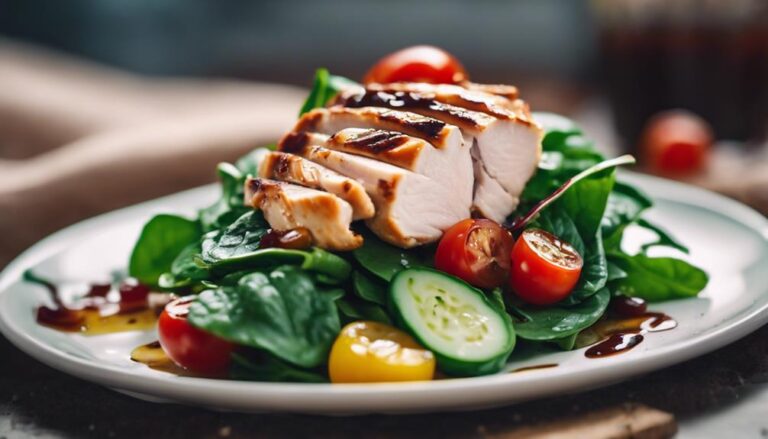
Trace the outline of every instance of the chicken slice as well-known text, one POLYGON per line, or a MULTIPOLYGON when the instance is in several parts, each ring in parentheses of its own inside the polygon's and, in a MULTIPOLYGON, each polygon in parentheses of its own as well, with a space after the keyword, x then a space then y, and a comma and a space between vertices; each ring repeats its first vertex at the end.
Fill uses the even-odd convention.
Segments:
MULTIPOLYGON (((363 108, 347 108, 343 107, 321 108, 315 109, 303 115, 294 128, 295 132, 316 132, 331 135, 345 128, 373 128, 399 132, 427 140, 436 148, 441 149, 463 148, 461 134, 458 128, 436 119, 411 112, 375 107, 363 108)), ((354 90, 364 90, 355 86, 354 90)))
POLYGON ((518 98, 518 91, 517 87, 511 85, 497 84, 482 84, 467 82, 461 84, 467 89, 474 92, 478 92, 496 96, 505 100, 499 101, 500 105, 519 115, 522 114, 530 121, 532 118, 529 105, 523 100, 518 98))
MULTIPOLYGON (((368 227, 382 239, 394 245, 407 248, 435 241, 442 236, 442 232, 457 222, 468 217, 471 200, 466 200, 453 190, 423 175, 373 159, 334 150, 327 147, 331 142, 329 135, 300 132, 287 134, 280 142, 279 147, 282 151, 298 155, 361 182, 367 192, 371 197, 376 208, 374 217, 366 221, 368 227)), ((467 183, 471 192, 471 181, 467 183)))
POLYGON ((338 131, 332 135, 325 146, 330 149, 371 158, 403 168, 425 176, 440 184, 453 188, 459 196, 463 204, 468 204, 472 198, 472 169, 466 164, 471 163, 465 148, 447 151, 435 148, 427 141, 397 132, 374 129, 356 128, 349 128, 338 131))
MULTIPOLYGON (((437 84, 406 82, 399 83, 377 84, 371 84, 367 85, 368 90, 393 93, 398 92, 413 92, 435 100, 439 102, 486 114, 503 119, 518 119, 523 123, 533 123, 527 103, 519 99, 512 99, 478 90, 470 90, 460 86, 451 84, 437 84)), ((358 88, 358 92, 362 89, 358 88)))
POLYGON ((474 161, 475 173, 474 195, 473 202, 473 212, 499 223, 503 223, 506 219, 515 209, 519 202, 519 198, 514 197, 504 190, 499 183, 488 175, 480 161, 474 161))
POLYGON ((278 180, 328 192, 337 196, 351 205, 353 212, 353 220, 372 218, 375 212, 373 203, 363 187, 359 182, 298 156, 281 152, 272 151, 266 154, 259 167, 259 177, 278 180))
POLYGON ((459 127, 464 135, 466 143, 472 144, 474 157, 481 160, 488 175, 494 179, 513 197, 519 197, 528 181, 535 171, 540 157, 542 130, 535 123, 514 118, 497 118, 484 113, 469 110, 456 106, 439 102, 428 95, 412 92, 378 92, 373 90, 357 91, 342 92, 338 99, 338 103, 350 107, 369 107, 373 106, 398 108, 428 116, 459 127))
POLYGON ((363 238, 350 230, 353 211, 349 203, 330 193, 283 182, 259 178, 249 178, 245 185, 245 201, 261 211, 273 230, 282 231, 303 227, 309 231, 315 244, 325 249, 342 251, 355 249, 363 244, 363 238))
POLYGON ((304 115, 296 125, 295 132, 314 132, 333 136, 332 141, 322 146, 327 148, 372 158, 404 168, 426 176, 455 193, 460 206, 469 206, 472 199, 473 172, 470 151, 471 144, 465 144, 461 131, 457 127, 438 120, 413 113, 382 108, 356 108, 334 107, 325 109, 316 109, 304 115))
POLYGON ((516 86, 501 84, 484 84, 465 81, 461 85, 468 90, 481 92, 500 96, 512 101, 516 100, 518 97, 519 91, 516 86))

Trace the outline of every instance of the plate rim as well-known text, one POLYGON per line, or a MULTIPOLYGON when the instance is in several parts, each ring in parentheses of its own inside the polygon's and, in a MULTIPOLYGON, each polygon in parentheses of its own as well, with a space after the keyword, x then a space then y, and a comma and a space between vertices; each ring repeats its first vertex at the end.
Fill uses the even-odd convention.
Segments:
MULTIPOLYGON (((214 406, 243 411, 270 410, 310 413, 333 413, 341 411, 360 413, 404 411, 408 412, 440 410, 504 404, 603 386, 655 370, 665 368, 715 350, 749 334, 768 322, 768 302, 744 312, 737 320, 687 340, 657 348, 633 359, 632 363, 616 364, 608 361, 584 371, 551 370, 546 375, 502 374, 446 380, 404 383, 335 384, 281 383, 232 381, 218 379, 137 374, 118 366, 92 362, 58 349, 26 333, 0 311, 0 332, 18 348, 44 364, 80 378, 113 388, 200 405, 210 405, 200 399, 216 400, 214 406), (446 401, 439 397, 463 390, 478 392, 489 391, 488 398, 468 397, 465 402, 446 401), (526 389, 512 397, 504 397, 502 389, 523 384, 526 389), (589 377, 596 374, 604 375, 604 382, 596 384, 589 377), (424 393, 429 393, 429 407, 423 407, 424 393), (296 407, 295 400, 300 395, 306 402, 296 407), (372 396, 379 399, 371 403, 372 396)), ((106 213, 78 222, 44 238, 16 257, 0 274, 0 304, 8 300, 10 288, 24 270, 59 252, 84 231, 131 216, 138 211, 150 212, 170 198, 196 195, 214 189, 216 183, 187 190, 106 213)), ((643 190, 653 191, 652 187, 665 189, 662 199, 705 207, 710 210, 720 212, 763 237, 763 245, 768 245, 768 219, 748 206, 719 194, 678 182, 625 171, 619 174, 623 180, 639 184, 643 190), (685 193, 686 202, 680 200, 681 191, 685 193)))

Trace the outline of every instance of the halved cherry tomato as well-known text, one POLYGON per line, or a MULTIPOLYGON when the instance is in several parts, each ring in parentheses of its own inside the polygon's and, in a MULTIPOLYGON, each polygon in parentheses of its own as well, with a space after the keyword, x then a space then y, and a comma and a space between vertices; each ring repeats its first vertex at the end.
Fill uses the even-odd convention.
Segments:
POLYGON ((468 79, 465 69, 455 57, 447 52, 434 46, 421 45, 407 48, 397 51, 382 58, 369 70, 364 79, 364 83, 421 82, 438 84, 443 83, 458 83, 468 79))
POLYGON ((515 294, 526 302, 537 305, 547 305, 555 303, 567 297, 572 291, 579 279, 583 264, 582 258, 572 245, 543 230, 537 229, 526 229, 514 244, 511 255, 510 285, 515 294))
POLYGON ((514 242, 511 234, 497 223, 487 219, 466 219, 454 225, 445 232, 438 246, 435 257, 435 268, 460 278, 475 286, 483 288, 491 288, 504 285, 510 265, 509 255, 514 242))
POLYGON ((693 174, 703 169, 707 162, 713 139, 712 130, 705 120, 692 113, 680 110, 673 110, 660 113, 651 119, 644 130, 641 142, 641 157, 651 171, 660 174, 670 176, 683 176, 693 174))
POLYGON ((329 375, 332 383, 386 382, 432 380, 435 370, 435 360, 433 354, 419 345, 413 338, 396 328, 378 322, 358 321, 349 324, 343 328, 332 347, 329 359, 329 375))
POLYGON ((158 332, 160 344, 167 355, 178 365, 193 372, 208 374, 216 374, 226 371, 230 363, 230 356, 234 348, 234 344, 203 331, 190 325, 187 319, 188 309, 194 300, 194 296, 186 296, 167 304, 159 318, 158 325, 158 332))

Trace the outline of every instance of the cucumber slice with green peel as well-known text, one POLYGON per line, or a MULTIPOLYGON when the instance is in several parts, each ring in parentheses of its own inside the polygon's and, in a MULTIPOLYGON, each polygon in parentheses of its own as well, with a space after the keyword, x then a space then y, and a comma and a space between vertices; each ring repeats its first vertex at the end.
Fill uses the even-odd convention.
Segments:
POLYGON ((515 335, 510 316, 493 306, 484 293, 461 280, 442 272, 426 268, 411 268, 399 272, 390 283, 392 307, 401 325, 413 335, 424 346, 435 354, 440 369, 447 374, 467 376, 483 375, 498 372, 505 364, 515 345, 515 335))

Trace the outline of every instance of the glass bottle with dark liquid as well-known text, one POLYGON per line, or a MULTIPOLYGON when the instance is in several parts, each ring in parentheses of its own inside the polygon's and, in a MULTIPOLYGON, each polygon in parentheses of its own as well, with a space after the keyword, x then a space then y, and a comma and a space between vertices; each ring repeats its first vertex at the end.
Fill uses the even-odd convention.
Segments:
POLYGON ((604 84, 613 113, 616 129, 626 145, 636 145, 643 127, 650 117, 660 111, 675 108, 684 108, 701 116, 714 128, 716 138, 753 143, 764 142, 768 125, 768 2, 761 0, 726 1, 682 0, 673 2, 617 0, 593 2, 600 27, 600 41, 604 84))

